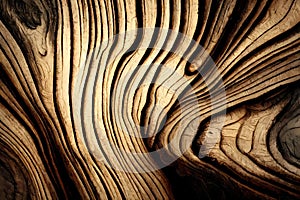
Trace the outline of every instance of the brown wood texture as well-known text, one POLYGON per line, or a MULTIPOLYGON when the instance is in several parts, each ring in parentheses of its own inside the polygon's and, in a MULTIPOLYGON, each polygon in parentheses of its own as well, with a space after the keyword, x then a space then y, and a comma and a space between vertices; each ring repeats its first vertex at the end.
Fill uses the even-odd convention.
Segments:
POLYGON ((300 0, 186 0, 126 0, 122 1, 98 0, 0 0, 0 199, 211 199, 300 199, 300 0))

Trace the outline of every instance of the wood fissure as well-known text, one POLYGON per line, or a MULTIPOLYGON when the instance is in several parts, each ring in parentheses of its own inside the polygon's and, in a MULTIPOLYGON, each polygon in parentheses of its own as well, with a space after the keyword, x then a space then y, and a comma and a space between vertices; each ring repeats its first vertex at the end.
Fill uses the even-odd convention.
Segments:
POLYGON ((264 0, 260 1, 228 0, 221 1, 205 0, 159 0, 120 1, 98 0, 0 0, 0 199, 183 199, 187 197, 209 199, 300 199, 300 44, 300 0, 264 0))

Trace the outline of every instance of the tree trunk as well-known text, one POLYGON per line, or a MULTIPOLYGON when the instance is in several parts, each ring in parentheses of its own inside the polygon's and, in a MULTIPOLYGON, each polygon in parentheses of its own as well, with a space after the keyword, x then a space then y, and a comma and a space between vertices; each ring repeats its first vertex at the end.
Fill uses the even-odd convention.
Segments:
POLYGON ((154 1, 150 0, 133 1, 87 0, 0 0, 0 7, 0 182, 0 199, 165 199, 236 199, 300 199, 300 53, 300 1, 294 0, 229 1, 189 0, 154 1))

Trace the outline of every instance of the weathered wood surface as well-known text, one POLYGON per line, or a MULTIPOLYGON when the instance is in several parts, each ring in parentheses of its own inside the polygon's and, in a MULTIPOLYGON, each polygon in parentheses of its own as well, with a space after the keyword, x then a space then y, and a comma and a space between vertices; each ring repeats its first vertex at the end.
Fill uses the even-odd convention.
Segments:
POLYGON ((300 0, 217 1, 201 0, 142 1, 77 0, 0 0, 0 9, 0 199, 63 199, 67 198, 98 199, 162 199, 183 198, 189 195, 206 199, 229 199, 233 198, 254 199, 295 199, 300 198, 300 46, 300 0), (207 51, 199 50, 199 46, 207 51))

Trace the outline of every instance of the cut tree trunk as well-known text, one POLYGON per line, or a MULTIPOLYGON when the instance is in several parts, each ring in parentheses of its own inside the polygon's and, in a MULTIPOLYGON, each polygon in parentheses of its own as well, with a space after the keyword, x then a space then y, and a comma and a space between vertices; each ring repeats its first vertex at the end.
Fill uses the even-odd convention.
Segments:
POLYGON ((0 0, 0 190, 0 199, 184 199, 188 198, 206 199, 300 199, 300 0, 262 0, 258 1, 230 0, 218 1, 208 0, 166 1, 143 0, 139 1, 81 0, 0 0))

